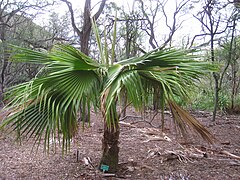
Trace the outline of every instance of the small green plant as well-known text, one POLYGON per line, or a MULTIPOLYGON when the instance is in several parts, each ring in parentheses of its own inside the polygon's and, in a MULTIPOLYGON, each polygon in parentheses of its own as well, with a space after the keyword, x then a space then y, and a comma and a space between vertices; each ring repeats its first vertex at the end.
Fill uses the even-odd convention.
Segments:
POLYGON ((230 105, 230 94, 228 92, 220 91, 219 96, 219 109, 221 112, 225 112, 226 110, 230 105))
MULTIPOLYGON (((214 101, 213 103, 214 95, 213 89, 209 88, 210 87, 204 84, 201 84, 192 91, 189 96, 190 96, 190 101, 186 102, 180 102, 180 104, 192 109, 193 110, 212 111, 214 106, 214 101)), ((219 100, 218 107, 218 111, 223 112, 229 111, 231 108, 231 92, 227 90, 223 89, 219 93, 219 100)), ((237 108, 240 104, 240 97, 239 95, 236 99, 235 104, 235 105, 237 108)))
POLYGON ((201 83, 196 87, 189 93, 190 100, 187 102, 189 103, 184 105, 193 110, 211 111, 212 111, 214 106, 213 97, 214 97, 214 93, 212 89, 208 88, 205 84, 201 83))

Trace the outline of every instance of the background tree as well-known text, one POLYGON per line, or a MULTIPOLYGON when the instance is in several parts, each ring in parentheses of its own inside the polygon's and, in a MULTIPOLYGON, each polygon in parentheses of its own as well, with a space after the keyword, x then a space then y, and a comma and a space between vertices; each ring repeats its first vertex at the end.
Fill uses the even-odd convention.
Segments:
MULTIPOLYGON (((80 49, 84 54, 89 55, 89 46, 91 31, 92 27, 91 18, 91 0, 86 0, 85 2, 83 14, 82 18, 83 24, 82 22, 82 27, 78 27, 76 23, 76 19, 74 15, 74 10, 72 6, 72 3, 67 0, 60 0, 65 3, 66 3, 67 6, 70 14, 72 27, 75 33, 77 34, 80 41, 80 49)), ((92 18, 96 20, 98 19, 104 8, 106 1, 107 0, 102 0, 98 10, 93 16, 92 18)))
MULTIPOLYGON (((183 0, 171 2, 171 8, 174 3, 174 10, 171 12, 168 11, 169 1, 163 0, 153 0, 147 1, 137 0, 135 2, 141 12, 141 16, 143 20, 141 22, 141 30, 146 34, 146 38, 148 38, 149 44, 152 49, 158 48, 171 47, 172 40, 175 33, 180 28, 183 21, 179 18, 181 14, 188 2, 188 1, 183 0)), ((163 119, 164 104, 160 104, 158 93, 157 91, 152 98, 154 99, 153 108, 155 111, 154 118, 158 113, 158 109, 162 109, 162 119, 163 119)), ((154 90, 159 91, 159 88, 154 90)), ((164 126, 162 121, 162 128, 164 126)))
POLYGON ((171 12, 168 11, 169 2, 165 0, 150 0, 149 2, 140 0, 135 1, 138 2, 140 10, 141 10, 142 16, 145 20, 142 21, 142 28, 149 38, 149 43, 153 49, 154 49, 158 47, 164 48, 166 45, 171 46, 171 44, 173 37, 177 30, 181 27, 183 20, 180 20, 179 16, 181 16, 184 9, 188 2, 189 1, 183 0, 179 0, 181 1, 176 0, 175 2, 170 2, 172 7, 174 3, 175 9, 171 12), (155 32, 160 32, 160 34, 164 34, 165 38, 159 38, 159 34, 155 32), (159 25, 159 20, 161 23, 161 25, 159 25))
MULTIPOLYGON (((65 2, 68 7, 71 19, 72 28, 77 35, 80 41, 80 49, 85 55, 89 55, 89 51, 90 47, 89 46, 91 31, 92 27, 91 16, 91 0, 86 0, 85 3, 84 10, 82 18, 83 23, 81 28, 77 27, 76 20, 75 21, 74 11, 72 5, 72 3, 67 0, 62 0, 60 1, 65 2)), ((102 12, 106 2, 106 0, 102 0, 98 10, 93 16, 92 18, 95 20, 97 20, 102 12)), ((81 115, 81 120, 86 121, 88 121, 89 113, 91 112, 83 112, 82 110, 81 115)), ((85 108, 80 108, 83 109, 85 108)))
MULTIPOLYGON (((216 62, 214 47, 216 39, 217 35, 219 35, 225 32, 229 25, 228 24, 228 20, 224 26, 222 20, 223 15, 220 11, 222 7, 221 4, 214 0, 205 0, 203 1, 198 1, 203 3, 202 8, 203 6, 202 10, 195 15, 194 16, 201 24, 203 33, 195 36, 194 37, 192 41, 191 45, 193 45, 195 38, 200 36, 209 36, 210 38, 209 45, 210 43, 210 58, 213 64, 214 63, 216 62)), ((213 72, 214 84, 214 96, 215 94, 214 100, 213 121, 215 121, 215 119, 218 107, 219 99, 220 84, 219 83, 220 76, 218 72, 213 72)))
POLYGON ((224 94, 229 98, 228 103, 225 108, 227 110, 230 112, 238 111, 236 105, 237 107, 237 95, 239 91, 239 49, 239 37, 234 37, 235 31, 235 27, 234 25, 230 31, 230 37, 226 37, 225 39, 220 42, 220 46, 217 50, 217 55, 216 59, 220 62, 225 64, 221 74, 220 83, 223 93, 222 91, 223 96, 224 94))

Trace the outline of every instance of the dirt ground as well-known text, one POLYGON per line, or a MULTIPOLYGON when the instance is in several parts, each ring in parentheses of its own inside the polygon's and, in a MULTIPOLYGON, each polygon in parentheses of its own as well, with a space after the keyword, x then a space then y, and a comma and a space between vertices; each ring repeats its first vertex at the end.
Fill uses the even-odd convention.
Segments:
MULTIPOLYGON (((103 131, 102 126, 102 118, 92 113, 91 127, 84 130, 79 130, 79 134, 73 141, 70 152, 63 157, 59 146, 55 154, 51 150, 49 154, 43 153, 43 146, 39 146, 38 153, 35 148, 31 153, 33 141, 31 140, 27 142, 23 141, 21 146, 14 140, 14 135, 7 135, 3 132, 0 132, 0 180, 27 179, 31 180, 36 179, 52 180, 71 179, 139 179, 150 180, 163 179, 172 180, 179 179, 183 180, 194 179, 240 179, 240 115, 218 115, 215 123, 211 123, 211 114, 206 112, 193 112, 194 116, 199 120, 213 133, 217 140, 215 144, 211 145, 199 139, 199 136, 190 136, 185 140, 175 133, 170 114, 165 114, 167 121, 163 134, 160 128, 154 127, 143 121, 141 117, 133 111, 128 112, 129 117, 121 121, 120 148, 120 160, 118 173, 114 175, 101 172, 97 170, 101 155, 101 140, 103 131)), ((160 122, 160 118, 157 114, 152 123, 156 127, 160 122)), ((145 121, 149 121, 153 115, 145 116, 145 121)))

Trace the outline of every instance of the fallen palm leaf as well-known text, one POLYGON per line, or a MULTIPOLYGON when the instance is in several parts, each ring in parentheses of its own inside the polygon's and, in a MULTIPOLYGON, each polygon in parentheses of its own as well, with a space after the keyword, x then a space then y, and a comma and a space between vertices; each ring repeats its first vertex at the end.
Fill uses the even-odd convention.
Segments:
POLYGON ((203 125, 199 122, 188 112, 183 109, 174 102, 173 101, 169 101, 169 106, 171 110, 174 120, 181 133, 185 136, 187 131, 188 127, 195 131, 196 132, 201 135, 201 137, 207 141, 212 144, 213 143, 215 138, 214 137, 203 125))

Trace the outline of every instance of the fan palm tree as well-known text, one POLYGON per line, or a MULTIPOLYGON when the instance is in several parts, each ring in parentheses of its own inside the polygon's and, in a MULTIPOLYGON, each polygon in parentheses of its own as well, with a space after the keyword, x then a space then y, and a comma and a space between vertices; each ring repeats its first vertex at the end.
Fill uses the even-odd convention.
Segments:
POLYGON ((183 134, 188 128, 192 128, 198 132, 207 141, 212 142, 212 134, 206 129, 186 111, 177 105, 175 98, 186 98, 190 89, 199 79, 206 72, 215 69, 210 64, 194 60, 194 57, 182 50, 167 49, 163 50, 154 50, 141 56, 123 60, 111 65, 98 62, 85 55, 72 46, 64 45, 57 45, 49 52, 41 52, 22 48, 18 48, 16 53, 11 57, 17 61, 39 64, 42 64, 42 69, 38 76, 28 82, 15 86, 8 91, 8 95, 9 103, 7 107, 12 111, 11 115, 3 122, 2 126, 10 127, 13 131, 17 131, 18 137, 23 137, 34 138, 38 145, 43 139, 45 148, 49 148, 50 139, 56 140, 61 139, 63 151, 69 149, 71 140, 77 131, 77 118, 80 104, 89 111, 92 106, 100 108, 104 119, 103 153, 100 165, 105 165, 109 166, 108 172, 115 172, 117 169, 119 148, 118 143, 120 130, 119 125, 119 114, 117 111, 117 103, 121 98, 121 93, 124 89, 126 93, 128 101, 136 110, 141 111, 154 93, 159 92, 159 101, 162 109, 168 106, 172 112, 173 118, 183 134))

